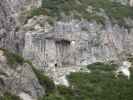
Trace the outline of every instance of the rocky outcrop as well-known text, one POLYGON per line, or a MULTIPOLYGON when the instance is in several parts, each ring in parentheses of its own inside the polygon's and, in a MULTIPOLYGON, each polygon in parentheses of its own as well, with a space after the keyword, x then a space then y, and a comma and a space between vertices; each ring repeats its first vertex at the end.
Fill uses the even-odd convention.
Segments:
POLYGON ((118 25, 118 24, 114 25, 113 26, 109 20, 107 20, 104 27, 102 24, 97 24, 94 20, 93 22, 89 22, 84 20, 81 21, 77 20, 73 20, 73 19, 67 22, 60 21, 56 22, 54 26, 51 28, 46 19, 43 16, 31 19, 25 27, 26 29, 30 26, 29 32, 28 29, 27 32, 25 36, 25 47, 23 53, 25 58, 30 59, 34 62, 35 65, 37 65, 41 66, 41 69, 45 69, 47 66, 51 67, 74 66, 78 66, 90 64, 96 62, 103 62, 115 60, 119 61, 120 60, 124 60, 126 55, 126 53, 132 54, 133 52, 132 48, 133 44, 132 42, 133 40, 132 28, 130 31, 127 29, 118 25), (44 22, 44 19, 46 23, 42 23, 44 22), (37 20, 40 19, 39 21, 37 20))
POLYGON ((19 20, 20 14, 23 11, 31 9, 35 7, 39 7, 41 4, 41 0, 36 0, 38 1, 34 0, 1 0, 0 5, 0 48, 6 48, 14 52, 20 52, 22 50, 24 41, 23 42, 24 33, 20 32, 17 31, 19 31, 21 26, 19 25, 21 25, 19 20))
MULTIPOLYGON (((55 22, 53 26, 48 23, 48 17, 44 16, 37 16, 39 17, 34 17, 30 19, 26 25, 24 27, 25 31, 26 29, 25 40, 25 46, 23 51, 23 55, 26 59, 30 59, 36 67, 37 68, 46 72, 48 76, 52 77, 54 80, 55 84, 62 84, 68 86, 69 84, 67 82, 65 77, 70 73, 80 71, 81 66, 85 66, 92 63, 99 62, 110 62, 114 61, 121 65, 122 67, 122 62, 126 60, 128 54, 132 55, 133 53, 133 39, 132 28, 128 29, 124 27, 117 24, 113 24, 109 21, 111 20, 106 20, 104 25, 98 23, 94 21, 79 20, 71 19, 67 21, 59 21, 55 22)), ((132 27, 132 20, 130 19, 126 19, 128 24, 129 22, 132 27)))
POLYGON ((14 13, 20 13, 21 11, 33 9, 33 8, 38 7, 41 5, 41 0, 6 0, 11 7, 14 13))
MULTIPOLYGON (((128 51, 128 53, 132 53, 132 29, 130 29, 130 32, 125 28, 118 25, 119 24, 113 25, 112 25, 110 20, 108 18, 108 21, 103 25, 99 24, 94 21, 93 22, 89 22, 84 20, 79 21, 81 20, 72 19, 68 21, 57 21, 54 26, 52 26, 48 23, 47 19, 49 19, 45 16, 37 17, 35 17, 29 20, 27 24, 24 26, 24 30, 22 29, 22 25, 18 26, 19 20, 18 22, 17 15, 18 15, 23 11, 31 9, 35 7, 39 7, 41 4, 41 0, 35 1, 37 0, 2 0, 0 3, 0 8, 1 6, 0 13, 0 47, 3 48, 7 48, 11 50, 12 51, 19 52, 23 52, 24 56, 27 58, 32 60, 35 65, 37 65, 41 66, 41 68, 48 66, 66 66, 81 65, 85 65, 98 61, 116 60, 121 58, 117 56, 122 54, 123 52, 128 51)), ((126 24, 131 24, 133 23, 131 19, 125 19, 128 23, 126 24)))
POLYGON ((11 50, 12 52, 14 48, 15 50, 16 46, 15 48, 16 40, 15 42, 16 38, 15 40, 16 32, 15 34, 16 24, 15 20, 12 16, 12 11, 7 1, 8 0, 1 0, 0 5, 0 47, 3 48, 7 48, 11 50))
MULTIPOLYGON (((49 20, 50 16, 39 16, 28 19, 25 15, 29 10, 35 7, 39 7, 41 4, 41 0, 1 0, 0 5, 0 48, 6 48, 14 52, 21 52, 26 59, 30 59, 37 68, 41 70, 47 70, 47 68, 54 69, 54 68, 69 67, 73 66, 75 67, 87 65, 96 62, 117 61, 121 62, 126 59, 126 54, 133 54, 133 32, 132 25, 133 27, 133 22, 130 15, 127 19, 128 14, 126 13, 122 16, 119 12, 120 16, 113 16, 114 12, 111 15, 105 14, 109 12, 105 12, 106 8, 102 9, 103 8, 98 8, 99 10, 95 12, 97 16, 93 16, 94 20, 88 21, 83 18, 80 20, 76 19, 71 15, 67 17, 62 12, 62 19, 55 21, 53 25, 49 25, 49 20), (123 25, 124 26, 120 26, 121 23, 117 24, 112 24, 110 17, 119 18, 114 20, 115 21, 122 17, 123 25), (100 20, 103 16, 105 21, 104 25, 96 22, 95 20, 100 20), (131 28, 127 29, 124 25, 131 28)), ((123 5, 128 5, 132 6, 132 0, 118 0, 116 1, 121 2, 121 6, 123 9, 123 5)), ((91 12, 93 7, 88 6, 87 12, 91 12)), ((29 66, 24 64, 20 67, 24 68, 29 68, 29 66)), ((74 7, 74 9, 72 13, 75 13, 76 10, 74 7)), ((78 15, 82 15, 78 13, 79 11, 76 12, 78 15)), ((76 4, 80 5, 80 1, 76 4)), ((127 11, 132 9, 126 9, 127 11)), ((15 72, 17 70, 12 70, 15 72)), ((22 92, 21 96, 24 94, 22 92)), ((88 14, 87 16, 93 13, 88 14)), ((47 9, 48 11, 51 9, 47 9)), ((55 16, 58 17, 60 16, 55 16)), ((56 72, 59 73, 61 72, 56 72)))
POLYGON ((9 92, 16 95, 21 96, 19 97, 23 99, 21 100, 37 100, 38 97, 43 95, 44 93, 44 91, 38 81, 38 80, 35 75, 30 65, 27 63, 20 64, 18 63, 13 66, 9 64, 6 56, 5 55, 5 51, 1 50, 0 51, 0 92, 1 94, 5 92, 9 92), (29 98, 31 99, 28 99, 29 98))
POLYGON ((129 4, 132 8, 133 6, 133 0, 129 0, 129 4))

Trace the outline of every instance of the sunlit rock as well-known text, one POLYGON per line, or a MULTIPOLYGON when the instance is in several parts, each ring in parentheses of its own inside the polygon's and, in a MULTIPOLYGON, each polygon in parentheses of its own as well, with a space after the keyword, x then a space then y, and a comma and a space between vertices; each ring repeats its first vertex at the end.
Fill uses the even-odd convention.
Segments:
POLYGON ((131 71, 130 73, 131 62, 125 61, 124 61, 122 65, 123 66, 120 66, 116 72, 116 76, 120 74, 118 73, 121 73, 127 77, 129 79, 130 79, 131 71))

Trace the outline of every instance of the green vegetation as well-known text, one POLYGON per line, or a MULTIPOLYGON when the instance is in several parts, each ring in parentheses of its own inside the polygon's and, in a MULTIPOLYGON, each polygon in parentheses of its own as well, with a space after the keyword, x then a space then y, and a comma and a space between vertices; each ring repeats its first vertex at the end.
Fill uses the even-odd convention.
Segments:
POLYGON ((113 71, 118 66, 115 65, 113 65, 111 69, 111 65, 99 63, 97 63, 95 64, 89 65, 88 67, 92 72, 90 74, 86 73, 73 73, 69 76, 68 76, 71 86, 73 86, 73 89, 78 90, 76 91, 80 94, 79 97, 80 99, 78 100, 89 100, 86 98, 90 98, 92 100, 131 100, 133 99, 132 94, 133 96, 133 85, 132 87, 133 81, 133 76, 129 81, 126 77, 120 76, 117 79, 115 76, 113 71), (117 66, 116 67, 115 67, 113 66, 117 66), (97 68, 92 68, 95 67, 97 68))
POLYGON ((20 64, 21 65, 25 62, 23 57, 21 55, 14 53, 7 51, 9 50, 2 49, 0 47, 0 51, 1 50, 3 51, 5 56, 6 56, 7 60, 7 63, 10 65, 20 64))
POLYGON ((18 54, 12 53, 8 51, 4 52, 7 58, 8 64, 12 65, 17 64, 21 64, 21 66, 24 62, 24 61, 23 57, 18 54))
POLYGON ((46 94, 49 94, 55 92, 55 85, 53 81, 47 76, 46 76, 41 72, 33 67, 32 67, 34 72, 35 72, 36 75, 39 81, 39 82, 43 87, 46 92, 46 94))
POLYGON ((19 97, 6 92, 5 94, 4 92, 4 95, 0 97, 0 100, 21 100, 19 97))
MULTIPOLYGON (((41 72, 34 68, 34 67, 31 62, 27 61, 25 61, 19 56, 15 54, 8 52, 5 50, 3 50, 6 55, 8 58, 10 64, 14 64, 19 63, 21 64, 25 62, 31 65, 38 79, 40 84, 42 85, 46 92, 46 95, 45 95, 41 98, 38 100, 132 100, 133 98, 133 75, 131 72, 131 78, 128 81, 127 77, 122 76, 124 75, 119 75, 116 79, 114 72, 118 66, 114 64, 108 63, 102 63, 98 62, 87 66, 88 69, 91 70, 91 73, 84 72, 80 72, 72 73, 69 75, 67 77, 70 84, 69 88, 61 85, 55 85, 53 81, 41 72)), ((1 98, 0 96, 0 100, 20 100, 20 98, 9 93, 5 93, 1 98)), ((131 62, 132 61, 132 57, 130 57, 131 62)), ((130 71, 133 72, 133 69, 130 71)))
POLYGON ((49 94, 48 96, 44 96, 41 100, 67 100, 65 99, 64 98, 64 97, 60 95, 54 94, 49 94))
POLYGON ((125 5, 123 5, 117 2, 113 2, 110 0, 53 0, 42 0, 42 7, 37 9, 32 10, 31 16, 37 16, 41 14, 51 16, 54 18, 59 19, 61 19, 61 17, 68 16, 74 15, 72 16, 79 19, 85 18, 83 19, 91 20, 95 20, 99 23, 101 23, 103 24, 105 20, 104 14, 105 14, 111 19, 113 23, 118 23, 120 25, 129 27, 124 23, 124 18, 127 17, 133 18, 133 8, 125 5))
POLYGON ((47 15, 47 13, 45 9, 46 8, 39 7, 41 8, 36 8, 35 10, 35 8, 30 11, 29 13, 30 13, 28 17, 30 17, 42 15, 47 15))
MULTIPOLYGON (((57 86, 56 87, 56 92, 52 93, 49 94, 42 99, 40 100, 132 100, 133 98, 133 79, 133 75, 131 75, 131 79, 129 81, 126 77, 122 76, 122 75, 117 78, 115 77, 114 72, 117 67, 117 65, 111 64, 100 63, 97 63, 89 65, 86 67, 91 70, 91 73, 79 72, 75 73, 71 73, 68 77, 68 79, 70 83, 70 87, 66 87, 61 85, 57 86), (97 68, 94 68, 95 67, 97 68)), ((132 72, 132 69, 131 70, 132 72)))
POLYGON ((98 70, 99 72, 99 70, 104 71, 111 71, 109 72, 116 70, 118 66, 119 65, 107 63, 96 62, 96 63, 91 64, 86 67, 92 71, 98 70))

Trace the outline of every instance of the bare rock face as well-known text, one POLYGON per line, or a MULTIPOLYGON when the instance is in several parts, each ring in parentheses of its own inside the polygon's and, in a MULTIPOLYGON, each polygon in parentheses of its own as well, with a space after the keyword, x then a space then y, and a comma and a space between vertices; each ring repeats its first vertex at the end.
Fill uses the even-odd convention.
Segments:
POLYGON ((35 7, 40 7, 41 4, 41 0, 7 0, 14 12, 19 12, 23 10, 29 10, 35 7))
POLYGON ((24 35, 24 33, 20 32, 18 32, 21 26, 19 25, 20 23, 18 19, 19 16, 21 12, 27 10, 31 9, 35 7, 39 7, 41 4, 41 0, 1 0, 0 3, 0 48, 5 48, 10 50, 14 52, 20 52, 22 50, 24 41, 23 39, 24 35))
POLYGON ((132 8, 133 6, 133 0, 129 0, 129 4, 132 8))
POLYGON ((127 29, 116 24, 117 25, 112 25, 109 20, 105 22, 105 26, 98 24, 94 21, 95 22, 88 22, 84 20, 80 21, 76 20, 72 20, 68 22, 59 21, 55 23, 55 24, 52 29, 48 24, 45 18, 41 16, 41 18, 42 18, 39 23, 38 19, 40 19, 40 17, 31 19, 30 19, 29 23, 25 26, 29 27, 29 25, 32 29, 27 30, 27 32, 25 36, 25 45, 23 53, 25 58, 32 60, 35 65, 42 66, 39 68, 44 69, 49 66, 50 67, 57 67, 74 66, 78 66, 90 64, 96 62, 103 62, 115 60, 119 61, 120 60, 124 60, 127 52, 131 54, 133 51, 132 47, 133 45, 132 40, 133 42, 133 36, 132 31, 128 31, 127 29), (46 24, 43 26, 39 26, 41 23, 41 25, 44 19, 46 23, 43 23, 43 24, 46 24), (33 19, 35 24, 33 26, 33 19), (38 27, 37 29, 36 26, 38 26, 38 27))
POLYGON ((21 96, 19 97, 23 99, 21 100, 36 100, 37 98, 38 97, 43 95, 44 93, 44 91, 38 81, 38 80, 35 75, 33 71, 32 70, 31 66, 29 64, 25 63, 21 65, 20 64, 16 64, 14 67, 8 64, 7 63, 7 59, 4 53, 4 51, 0 50, 0 91, 1 93, 5 92, 9 92, 19 96, 21 96), (27 99, 24 97, 28 97, 27 99), (28 99, 29 98, 31 99, 28 99))
POLYGON ((13 10, 9 1, 7 0, 1 0, 0 5, 0 48, 5 48, 10 50, 14 52, 18 52, 19 50, 20 39, 19 38, 17 34, 17 30, 18 30, 17 28, 15 16, 14 18, 13 14, 14 10, 13 10))
MULTIPOLYGON (((7 64, 7 59, 2 50, 0 50, 0 92, 1 94, 6 91, 10 92, 19 96, 24 100, 28 100, 24 98, 27 97, 31 99, 32 100, 36 100, 38 96, 42 96, 44 93, 44 92, 37 79, 30 65, 26 63, 25 63, 21 65, 20 64, 14 65, 16 66, 15 68, 7 64)), ((19 52, 22 50, 23 50, 24 37, 24 33, 18 32, 20 27, 16 26, 18 25, 17 14, 26 9, 28 10, 34 6, 40 6, 36 3, 40 0, 1 0, 0 3, 0 48, 5 48, 11 51, 12 52, 19 52), (27 8, 28 7, 30 8, 27 8)))
MULTIPOLYGON (((105 25, 99 24, 98 23, 94 21, 90 22, 85 20, 81 20, 71 19, 68 21, 59 21, 55 22, 53 26, 49 25, 46 16, 37 16, 39 17, 34 17, 30 19, 29 19, 28 23, 24 26, 25 31, 26 29, 25 38, 25 43, 23 52, 23 56, 27 59, 31 60, 36 67, 37 68, 41 70, 44 70, 47 74, 49 76, 53 78, 56 84, 59 84, 68 85, 66 81, 64 80, 66 75, 68 75, 68 73, 73 72, 80 71, 81 66, 85 66, 96 62, 110 62, 114 61, 120 64, 124 61, 126 60, 128 54, 133 54, 133 30, 132 28, 128 29, 117 24, 113 25, 111 24, 110 20, 106 20, 105 25)), ((128 24, 129 23, 132 27, 132 23, 133 21, 130 19, 126 19, 128 24)))
POLYGON ((12 15, 15 19, 18 25, 20 25, 24 23, 25 21, 26 19, 27 21, 27 14, 25 13, 29 13, 29 11, 33 10, 31 9, 39 8, 41 5, 41 0, 7 0, 7 1, 9 5, 12 10, 12 15))

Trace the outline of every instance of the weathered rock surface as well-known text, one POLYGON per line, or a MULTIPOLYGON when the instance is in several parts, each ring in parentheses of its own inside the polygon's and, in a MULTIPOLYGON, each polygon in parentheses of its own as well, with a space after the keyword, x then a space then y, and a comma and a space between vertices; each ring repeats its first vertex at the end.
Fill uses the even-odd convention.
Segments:
MULTIPOLYGON (((3 48, 7 48, 13 51, 23 52, 23 53, 26 58, 30 58, 33 62, 35 64, 41 66, 41 68, 47 66, 62 66, 71 65, 69 66, 76 65, 85 65, 98 61, 116 60, 120 58, 117 56, 123 54, 123 52, 128 51, 128 53, 132 53, 132 29, 130 29, 130 32, 125 28, 118 25, 112 25, 109 20, 104 26, 95 22, 88 22, 84 20, 80 21, 76 20, 70 20, 65 22, 61 21, 56 22, 53 28, 47 22, 47 18, 43 16, 39 17, 33 17, 35 18, 29 20, 27 25, 24 26, 25 28, 24 32, 17 32, 18 28, 18 21, 16 24, 16 19, 18 18, 14 16, 16 15, 25 9, 32 9, 32 7, 39 7, 41 4, 41 0, 35 1, 37 0, 2 0, 0 3, 0 8, 1 6, 0 13, 0 47, 3 48), (24 52, 23 50, 24 47, 24 52)), ((132 24, 133 22, 131 19, 126 19, 128 24, 132 24)), ((120 0, 117 1, 124 2, 126 2, 124 0, 120 1, 120 0)))
POLYGON ((14 13, 18 13, 25 10, 29 10, 35 7, 39 7, 41 4, 41 0, 4 0, 7 1, 9 3, 14 13))
MULTIPOLYGON (((71 72, 71 69, 74 69, 75 71, 79 71, 80 67, 77 66, 82 66, 97 62, 118 61, 116 62, 121 63, 126 60, 127 54, 132 54, 133 52, 133 34, 132 27, 130 30, 120 26, 116 24, 114 25, 113 26, 109 20, 107 20, 104 26, 101 24, 96 23, 95 21, 91 22, 84 20, 81 21, 72 19, 68 21, 59 21, 55 22, 54 26, 49 25, 46 16, 41 16, 39 17, 35 17, 29 20, 27 24, 23 27, 27 31, 25 35, 25 46, 23 52, 23 56, 27 59, 28 59, 32 60, 34 65, 38 67, 37 68, 41 70, 45 70, 51 78, 51 75, 54 80, 55 80, 55 83, 69 85, 62 80, 64 80, 66 75, 71 72), (66 69, 63 67, 67 67, 66 69)), ((131 19, 127 19, 128 24, 130 21, 130 25, 132 25, 132 21, 131 19)))
POLYGON ((2 50, 0 50, 0 93, 7 92, 9 92, 19 96, 23 99, 21 100, 37 100, 37 97, 42 96, 44 93, 44 91, 38 81, 38 80, 35 75, 33 71, 32 70, 31 66, 29 64, 25 63, 23 65, 17 64, 14 66, 10 66, 12 65, 7 64, 7 59, 2 50), (28 97, 27 99, 24 97, 28 97), (31 99, 28 99, 29 98, 31 99))
POLYGON ((0 5, 0 47, 3 48, 7 48, 11 50, 11 51, 16 48, 15 46, 16 42, 15 39, 16 41, 15 37, 16 33, 15 34, 16 23, 13 17, 12 16, 12 11, 7 1, 8 0, 1 0, 0 5))
MULTIPOLYGON (((53 26, 48 23, 48 17, 42 16, 34 17, 28 20, 25 25, 25 20, 24 12, 29 10, 35 7, 39 7, 41 4, 41 0, 1 0, 0 5, 0 48, 6 48, 12 51, 17 52, 21 52, 26 59, 30 59, 37 68, 41 70, 46 70, 50 68, 52 70, 57 67, 61 67, 82 66, 96 62, 103 62, 115 60, 121 62, 126 59, 126 54, 133 54, 133 21, 129 18, 125 18, 126 24, 132 28, 128 29, 117 24, 113 25, 110 20, 108 16, 104 13, 102 13, 104 17, 106 17, 105 25, 99 24, 94 21, 90 22, 85 20, 70 19, 66 19, 61 21, 56 21, 53 26)), ((133 6, 133 0, 116 0, 124 5, 130 4, 128 5, 133 6)), ((24 66, 28 66, 26 63, 22 68, 29 68, 24 66)), ((57 74, 61 72, 65 74, 66 73, 61 71, 57 72, 56 70, 57 74)), ((2 62, 6 58, 1 58, 2 62)), ((1 65, 2 69, 4 65, 1 65)), ((58 74, 56 78, 59 78, 58 74)), ((23 96, 23 93, 20 95, 23 96)), ((14 72, 17 70, 13 70, 14 72)), ((28 77, 30 76, 25 76, 28 77)))
POLYGON ((23 49, 23 45, 24 41, 23 42, 24 33, 20 32, 18 32, 21 26, 20 27, 20 23, 18 19, 18 18, 21 12, 32 8, 35 7, 39 7, 41 5, 41 1, 39 0, 1 0, 0 3, 0 48, 6 48, 12 51, 17 52, 21 51, 23 49))
POLYGON ((43 70, 43 67, 52 66, 58 67, 67 66, 71 66, 76 65, 78 66, 85 65, 96 62, 102 62, 106 61, 119 60, 123 59, 127 52, 128 53, 133 53, 133 48, 132 50, 133 42, 132 44, 133 39, 132 28, 130 32, 129 30, 125 28, 118 25, 112 25, 110 21, 106 22, 105 26, 98 24, 94 21, 95 22, 88 22, 84 20, 83 21, 73 20, 72 20, 68 22, 62 22, 60 21, 55 23, 54 27, 51 28, 48 23, 41 23, 43 19, 44 20, 46 21, 45 17, 40 16, 42 17, 40 18, 44 18, 39 21, 40 17, 36 18, 30 19, 29 23, 24 26, 32 28, 32 31, 31 29, 27 30, 27 32, 25 36, 25 46, 23 54, 27 59, 31 59, 35 64, 39 64, 43 70), (41 26, 40 24, 44 24, 45 27, 41 26), (33 25, 33 21, 30 20, 34 20, 34 23, 37 23, 33 25))
POLYGON ((81 69, 80 71, 81 67, 76 67, 78 66, 68 67, 70 66, 67 67, 53 68, 52 69, 50 68, 45 69, 45 73, 50 77, 53 78, 54 81, 56 85, 62 84, 61 85, 69 86, 69 83, 66 76, 71 74, 73 72, 77 72, 81 71, 81 69))

